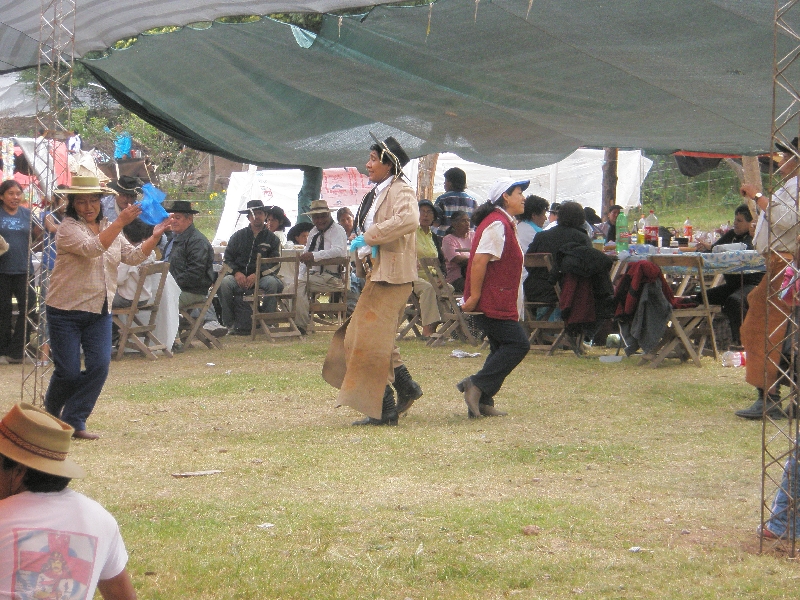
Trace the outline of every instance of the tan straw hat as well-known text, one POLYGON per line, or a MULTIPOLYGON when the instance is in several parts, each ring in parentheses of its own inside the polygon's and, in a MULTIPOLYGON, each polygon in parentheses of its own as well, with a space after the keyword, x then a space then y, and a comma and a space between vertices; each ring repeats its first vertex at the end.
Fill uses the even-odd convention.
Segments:
POLYGON ((329 208, 325 200, 320 199, 311 201, 310 210, 302 214, 308 215, 329 213, 338 209, 334 208, 329 208))
POLYGON ((86 474, 83 468, 67 457, 74 429, 69 425, 36 407, 24 402, 13 406, 0 422, 0 454, 32 469, 58 476, 70 478, 83 478, 86 474))
POLYGON ((71 180, 71 186, 54 190, 54 194, 66 195, 73 194, 109 194, 118 195, 116 191, 110 188, 101 185, 98 178, 93 176, 73 176, 71 180))

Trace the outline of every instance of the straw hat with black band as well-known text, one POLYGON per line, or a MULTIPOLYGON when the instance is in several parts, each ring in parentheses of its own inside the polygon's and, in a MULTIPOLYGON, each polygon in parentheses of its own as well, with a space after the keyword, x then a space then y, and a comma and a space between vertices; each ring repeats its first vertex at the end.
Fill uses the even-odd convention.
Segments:
POLYGON ((97 177, 89 176, 73 176, 71 179, 71 186, 56 189, 52 192, 57 195, 95 194, 111 195, 119 195, 116 190, 101 185, 97 177))
POLYGON ((0 422, 0 454, 22 465, 40 472, 67 478, 82 478, 86 476, 84 469, 69 458, 68 454, 74 429, 69 425, 38 408, 26 403, 21 403, 13 406, 0 422))
POLYGON ((305 215, 323 214, 330 213, 337 210, 336 208, 329 208, 325 200, 320 199, 312 201, 309 212, 302 213, 305 215))

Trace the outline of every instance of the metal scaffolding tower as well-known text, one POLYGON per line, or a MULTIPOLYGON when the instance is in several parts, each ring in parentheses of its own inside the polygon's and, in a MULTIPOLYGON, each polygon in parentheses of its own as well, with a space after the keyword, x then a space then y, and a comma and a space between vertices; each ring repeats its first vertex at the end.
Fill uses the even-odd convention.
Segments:
MULTIPOLYGON (((793 198, 792 210, 780 217, 771 200, 767 209, 770 254, 767 264, 768 291, 764 349, 765 357, 764 381, 770 383, 769 371, 777 370, 778 382, 774 388, 764 390, 764 416, 762 428, 761 532, 771 518, 786 519, 788 526, 785 540, 771 540, 761 535, 759 550, 774 549, 780 545, 788 551, 790 557, 795 557, 797 549, 797 533, 794 526, 797 514, 798 471, 796 465, 798 434, 798 391, 797 372, 799 309, 788 305, 781 299, 784 271, 793 261, 798 265, 798 257, 779 252, 784 247, 779 241, 779 235, 800 220, 798 205, 798 186, 794 183, 797 171, 787 173, 775 169, 772 161, 770 192, 781 188, 793 198), (772 400, 779 397, 781 412, 767 411, 773 407, 772 400), (773 502, 776 492, 780 501, 773 502)), ((799 151, 792 143, 800 134, 800 95, 797 81, 792 80, 800 55, 800 36, 789 24, 800 16, 800 0, 785 2, 775 1, 773 55, 773 120, 770 148, 777 144, 799 159, 799 151)))
MULTIPOLYGON (((34 181, 30 188, 31 224, 30 230, 32 237, 36 227, 44 226, 43 212, 56 210, 53 190, 69 168, 65 153, 60 153, 65 159, 59 160, 59 144, 64 144, 71 115, 71 89, 75 36, 76 0, 41 0, 39 47, 36 92, 37 131, 33 172, 49 174, 34 181)), ((46 377, 51 369, 48 354, 49 347, 44 302, 49 276, 49 272, 42 257, 38 262, 42 266, 30 275, 28 301, 25 308, 26 345, 23 360, 21 399, 35 405, 42 405, 47 383, 46 377)), ((29 245, 31 253, 36 249, 32 238, 29 245)), ((41 248, 43 256, 48 248, 41 248)), ((46 241, 53 236, 44 236, 46 241)))

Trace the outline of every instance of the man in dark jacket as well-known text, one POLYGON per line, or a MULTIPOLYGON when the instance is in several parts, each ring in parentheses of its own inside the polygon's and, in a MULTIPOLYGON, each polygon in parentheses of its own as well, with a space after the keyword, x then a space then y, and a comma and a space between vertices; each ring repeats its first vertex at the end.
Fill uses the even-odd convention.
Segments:
MULTIPOLYGON (((281 244, 277 236, 266 227, 266 208, 261 200, 252 200, 238 213, 246 215, 250 225, 234 233, 229 241, 224 254, 224 261, 231 269, 231 273, 225 277, 218 291, 218 295, 222 309, 223 324, 234 328, 233 335, 249 335, 252 310, 240 299, 244 294, 256 286, 255 275, 257 256, 261 254, 262 258, 279 257, 281 244)), ((279 265, 275 264, 271 270, 262 272, 258 282, 259 288, 268 294, 280 293, 283 289, 283 284, 277 276, 279 265)), ((265 312, 276 312, 278 300, 273 297, 265 299, 263 308, 265 312)))
MULTIPOLYGON (((181 290, 179 301, 180 308, 205 301, 209 291, 215 280, 215 274, 213 268, 213 248, 205 236, 193 225, 193 218, 199 211, 193 210, 189 201, 175 201, 167 210, 171 215, 172 221, 171 228, 173 236, 164 249, 164 260, 170 263, 170 272, 181 290)), ((213 312, 209 310, 204 317, 204 328, 217 338, 227 334, 227 329, 218 323, 213 312)))

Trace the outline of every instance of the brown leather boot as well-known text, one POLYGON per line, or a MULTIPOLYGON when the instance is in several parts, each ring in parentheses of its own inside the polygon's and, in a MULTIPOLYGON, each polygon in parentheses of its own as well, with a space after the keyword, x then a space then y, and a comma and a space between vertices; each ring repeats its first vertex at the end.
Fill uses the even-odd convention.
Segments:
POLYGON ((507 416, 508 412, 497 410, 493 405, 485 404, 480 404, 479 406, 480 414, 487 417, 500 417, 507 416))

